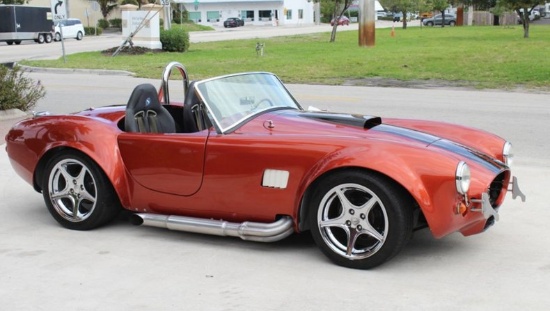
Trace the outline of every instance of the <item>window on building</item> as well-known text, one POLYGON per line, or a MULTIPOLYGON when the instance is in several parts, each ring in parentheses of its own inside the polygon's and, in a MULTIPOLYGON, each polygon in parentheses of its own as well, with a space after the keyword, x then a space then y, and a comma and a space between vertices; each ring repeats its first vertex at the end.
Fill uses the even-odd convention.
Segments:
POLYGON ((298 17, 299 19, 303 19, 303 9, 299 9, 298 12, 298 17))
POLYGON ((292 10, 287 10, 286 13, 286 18, 287 20, 291 20, 292 18, 292 10))
POLYGON ((272 11, 270 10, 260 10, 259 13, 259 17, 261 21, 271 21, 272 17, 272 11))
POLYGON ((218 11, 207 11, 207 21, 210 22, 219 22, 220 14, 220 12, 218 11))
POLYGON ((254 21, 254 11, 250 10, 245 10, 241 11, 241 17, 243 20, 250 21, 254 21))
POLYGON ((188 12, 189 16, 188 14, 189 21, 190 20, 194 22, 197 23, 201 22, 201 12, 188 12))

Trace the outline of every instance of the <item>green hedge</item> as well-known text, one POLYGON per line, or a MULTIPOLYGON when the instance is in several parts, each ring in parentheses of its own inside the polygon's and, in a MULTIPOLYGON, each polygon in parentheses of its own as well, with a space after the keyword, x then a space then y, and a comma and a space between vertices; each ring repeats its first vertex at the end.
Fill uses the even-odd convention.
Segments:
POLYGON ((45 96, 46 93, 44 88, 40 83, 40 81, 36 82, 32 79, 24 76, 24 73, 20 68, 16 66, 12 69, 2 65, 0 65, 0 110, 17 109, 24 111, 31 110, 36 104, 38 100, 45 96))
POLYGON ((174 27, 168 30, 161 30, 160 35, 160 40, 162 44, 162 49, 166 51, 173 52, 184 52, 188 50, 189 46, 189 36, 188 32, 183 29, 179 27, 174 27))
POLYGON ((97 23, 97 26, 100 28, 104 29, 109 27, 110 26, 109 21, 108 21, 105 19, 99 19, 97 23))
POLYGON ((84 27, 85 33, 85 35, 89 36, 96 35, 98 36, 102 34, 103 29, 98 27, 84 27), (97 35, 96 32, 96 28, 97 30, 97 35))
POLYGON ((113 18, 115 19, 110 19, 109 22, 110 26, 114 28, 122 29, 122 19, 118 18, 113 18))

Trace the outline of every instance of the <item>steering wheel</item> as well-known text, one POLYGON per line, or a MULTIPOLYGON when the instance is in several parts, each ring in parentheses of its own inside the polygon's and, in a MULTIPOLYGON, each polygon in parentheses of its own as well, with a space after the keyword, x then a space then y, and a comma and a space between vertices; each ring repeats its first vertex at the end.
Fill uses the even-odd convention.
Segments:
POLYGON ((265 103, 271 107, 273 107, 275 106, 272 101, 268 98, 264 98, 260 100, 254 105, 254 106, 252 110, 255 110, 263 104, 265 103))

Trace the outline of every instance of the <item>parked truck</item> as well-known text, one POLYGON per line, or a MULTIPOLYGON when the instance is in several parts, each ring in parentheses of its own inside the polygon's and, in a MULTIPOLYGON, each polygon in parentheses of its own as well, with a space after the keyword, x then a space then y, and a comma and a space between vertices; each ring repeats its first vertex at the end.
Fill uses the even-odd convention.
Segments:
POLYGON ((51 10, 49 7, 35 7, 23 5, 0 5, 0 42, 5 42, 9 45, 18 44, 25 40, 33 40, 39 43, 49 43, 53 41, 53 24, 51 10))

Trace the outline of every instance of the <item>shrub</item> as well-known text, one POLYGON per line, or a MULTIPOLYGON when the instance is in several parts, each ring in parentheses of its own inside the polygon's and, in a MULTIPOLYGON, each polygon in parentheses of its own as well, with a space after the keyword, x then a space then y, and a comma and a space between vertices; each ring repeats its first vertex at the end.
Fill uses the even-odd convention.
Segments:
POLYGON ((179 27, 174 27, 168 30, 161 30, 160 35, 160 40, 162 44, 162 49, 166 51, 173 52, 184 52, 188 50, 189 46, 189 36, 188 32, 183 29, 179 27))
POLYGON ((93 27, 84 27, 85 33, 85 35, 89 36, 90 35, 96 35, 98 36, 102 34, 103 29, 98 27, 99 28, 93 27), (97 35, 96 32, 96 28, 97 30, 97 35))
POLYGON ((122 19, 118 18, 113 18, 115 19, 110 19, 109 22, 110 26, 114 28, 122 29, 122 19))
POLYGON ((45 96, 46 93, 43 86, 40 83, 40 81, 36 82, 30 78, 24 76, 24 72, 19 67, 15 66, 13 69, 0 65, 0 110, 15 109, 19 109, 23 111, 27 111, 33 108, 36 104, 38 100, 45 96))
POLYGON ((134 5, 139 6, 138 1, 136 0, 123 0, 121 3, 121 5, 131 4, 134 5))
POLYGON ((97 23, 97 26, 100 28, 104 29, 109 27, 109 22, 105 19, 99 19, 97 23))

